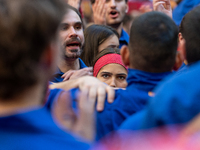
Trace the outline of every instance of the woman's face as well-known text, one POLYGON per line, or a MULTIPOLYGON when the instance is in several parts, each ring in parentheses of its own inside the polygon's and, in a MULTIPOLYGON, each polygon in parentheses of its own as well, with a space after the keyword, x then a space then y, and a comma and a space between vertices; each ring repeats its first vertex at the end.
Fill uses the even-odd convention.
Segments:
POLYGON ((126 77, 127 79, 127 71, 122 65, 113 63, 111 64, 105 65, 105 66, 101 68, 97 76, 97 77, 100 81, 104 82, 110 86, 112 87, 119 88, 126 88, 127 84, 126 77))
POLYGON ((98 52, 100 52, 104 49, 110 47, 114 48, 118 48, 119 46, 119 38, 115 35, 111 35, 111 36, 107 38, 104 42, 100 44, 98 48, 98 52))

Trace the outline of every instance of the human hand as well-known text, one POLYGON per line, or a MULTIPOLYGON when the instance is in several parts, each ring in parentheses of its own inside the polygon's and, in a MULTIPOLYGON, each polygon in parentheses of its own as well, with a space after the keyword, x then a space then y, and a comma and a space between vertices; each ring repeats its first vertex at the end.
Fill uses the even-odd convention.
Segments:
POLYGON ((83 0, 68 0, 68 4, 72 6, 78 10, 79 10, 79 9, 81 5, 81 1, 83 0))
POLYGON ((76 79, 80 77, 88 75, 91 76, 94 74, 92 72, 93 68, 91 67, 87 67, 89 68, 85 68, 78 70, 70 70, 66 72, 66 73, 62 75, 62 78, 64 78, 63 81, 65 81, 71 79, 76 79))
POLYGON ((153 5, 154 11, 159 11, 164 13, 170 17, 172 18, 172 11, 171 7, 170 0, 153 0, 153 5))
POLYGON ((152 10, 152 9, 150 5, 143 5, 139 8, 140 12, 144 13, 153 11, 152 10))
POLYGON ((107 8, 105 4, 106 0, 96 0, 94 4, 92 5, 93 15, 93 19, 95 24, 104 24, 104 25, 106 24, 106 20, 105 20, 107 8))
POLYGON ((97 111, 103 111, 105 102, 106 95, 107 93, 107 99, 109 103, 112 103, 114 100, 115 94, 115 90, 111 87, 97 79, 98 78, 86 76, 85 77, 79 78, 79 89, 82 91, 86 89, 88 89, 89 93, 89 98, 94 101, 96 102, 96 98, 97 100, 97 105, 96 107, 97 111))
POLYGON ((80 94, 78 100, 78 108, 79 110, 77 115, 73 110, 71 102, 70 95, 68 92, 62 92, 58 98, 54 103, 52 111, 52 114, 53 118, 58 125, 64 130, 66 131, 70 131, 88 140, 89 141, 94 141, 95 135, 95 115, 94 113, 95 101, 94 101, 88 96, 89 92, 88 89, 84 89, 80 94))

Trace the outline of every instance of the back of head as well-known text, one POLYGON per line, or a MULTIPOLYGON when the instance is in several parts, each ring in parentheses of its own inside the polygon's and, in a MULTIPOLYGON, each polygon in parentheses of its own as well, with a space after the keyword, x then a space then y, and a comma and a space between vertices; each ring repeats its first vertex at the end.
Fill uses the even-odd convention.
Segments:
POLYGON ((95 24, 88 27, 84 30, 85 43, 84 45, 83 52, 80 58, 82 59, 87 66, 92 66, 94 58, 98 53, 98 49, 99 45, 103 43, 104 41, 110 37, 110 36, 115 35, 118 37, 119 37, 117 31, 112 28, 108 26, 102 25, 97 25, 95 24))
POLYGON ((58 0, 0 0, 0 65, 0 99, 8 99, 12 98, 18 94, 22 92, 29 87, 35 85, 38 81, 40 71, 39 62, 41 57, 45 50, 50 44, 51 41, 55 40, 56 36, 57 29, 62 18, 64 10, 63 3, 58 0))
POLYGON ((162 72, 171 71, 175 62, 175 59, 177 48, 178 31, 177 27, 171 18, 170 18, 164 14, 159 12, 150 12, 144 14, 137 18, 136 18, 131 27, 130 39, 129 43, 130 57, 130 66, 136 69, 137 69, 149 72, 162 72))
POLYGON ((180 30, 181 33, 186 42, 186 57, 189 64, 200 60, 200 25, 200 6, 195 7, 193 10, 186 14, 181 23, 180 30))

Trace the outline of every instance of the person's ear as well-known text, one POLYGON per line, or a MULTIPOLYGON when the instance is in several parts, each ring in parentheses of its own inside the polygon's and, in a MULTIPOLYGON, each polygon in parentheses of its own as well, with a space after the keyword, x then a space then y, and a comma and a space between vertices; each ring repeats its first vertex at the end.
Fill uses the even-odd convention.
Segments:
POLYGON ((122 60, 125 65, 125 66, 129 66, 130 64, 129 55, 130 55, 129 51, 128 46, 124 46, 126 45, 122 46, 121 50, 120 51, 120 55, 121 53, 122 60))
POLYGON ((176 54, 175 63, 173 69, 174 70, 176 71, 182 66, 184 59, 182 55, 178 50, 176 54))
POLYGON ((181 42, 183 39, 182 33, 179 32, 178 37, 179 38, 179 42, 181 42))
POLYGON ((184 60, 186 60, 187 56, 186 55, 186 42, 184 38, 182 38, 181 41, 179 41, 178 49, 181 54, 182 55, 184 60))
POLYGON ((127 1, 125 13, 128 13, 129 9, 128 3, 127 1))

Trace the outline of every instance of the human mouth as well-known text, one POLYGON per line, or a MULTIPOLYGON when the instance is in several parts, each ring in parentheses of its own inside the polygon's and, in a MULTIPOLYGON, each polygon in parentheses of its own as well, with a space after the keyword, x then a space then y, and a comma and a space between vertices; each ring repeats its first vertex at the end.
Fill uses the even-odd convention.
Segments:
POLYGON ((112 19, 113 17, 113 19, 118 17, 119 16, 119 12, 116 10, 111 10, 109 14, 112 19))
POLYGON ((66 48, 71 50, 76 49, 80 49, 82 45, 81 46, 81 41, 78 39, 72 39, 68 40, 65 44, 65 46, 66 48))
POLYGON ((75 49, 80 48, 81 44, 78 42, 73 42, 66 44, 66 47, 71 49, 75 49))

